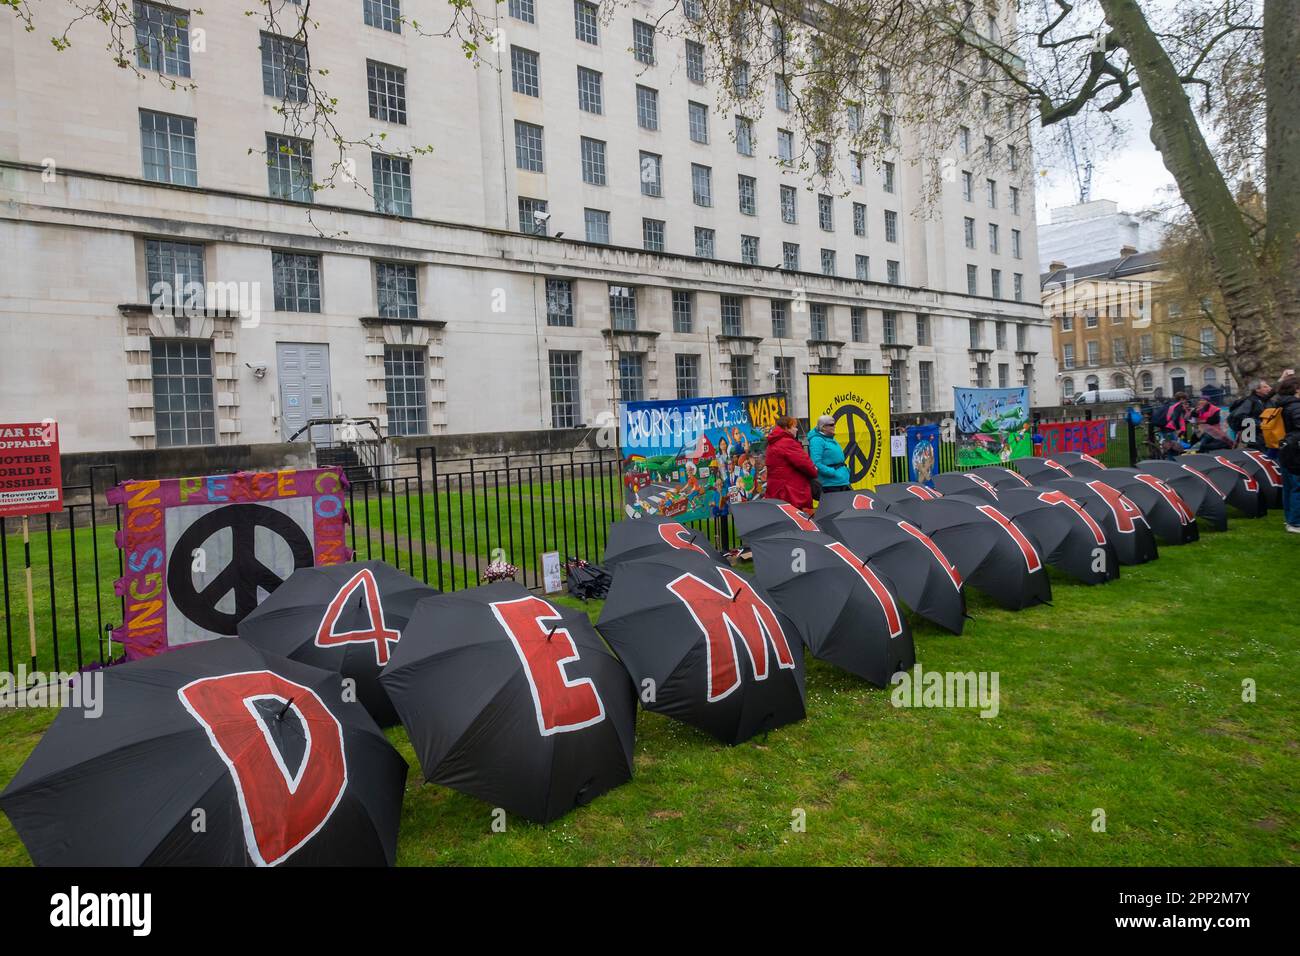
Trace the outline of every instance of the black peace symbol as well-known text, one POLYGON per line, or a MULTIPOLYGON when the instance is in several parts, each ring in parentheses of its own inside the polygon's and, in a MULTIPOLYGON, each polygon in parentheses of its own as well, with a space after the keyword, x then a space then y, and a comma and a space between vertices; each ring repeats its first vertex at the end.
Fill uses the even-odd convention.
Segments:
POLYGON ((837 409, 833 414, 837 433, 842 421, 847 431, 847 438, 844 451, 846 464, 849 470, 851 483, 855 484, 868 476, 872 462, 876 456, 878 437, 874 426, 863 408, 855 405, 846 404, 837 409))
POLYGON ((255 547, 256 529, 261 526, 284 540, 293 555, 294 569, 313 566, 314 555, 311 543, 299 525, 285 513, 262 505, 240 504, 218 508, 200 517, 183 532, 174 547, 168 566, 168 590, 177 609, 188 619, 201 628, 218 634, 236 635, 238 622, 256 607, 258 588, 271 592, 284 580, 258 558, 255 547), (195 588, 192 570, 192 553, 214 534, 227 528, 231 530, 232 560, 200 591, 195 588), (235 612, 219 611, 216 606, 226 594, 234 592, 235 612))

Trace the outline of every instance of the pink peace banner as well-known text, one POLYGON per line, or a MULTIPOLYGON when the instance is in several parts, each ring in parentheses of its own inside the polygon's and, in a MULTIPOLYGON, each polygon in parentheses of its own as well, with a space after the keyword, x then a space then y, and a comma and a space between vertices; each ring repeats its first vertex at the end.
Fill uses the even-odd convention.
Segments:
POLYGON ((113 630, 113 639, 122 643, 128 660, 152 656, 185 644, 236 634, 239 621, 298 568, 346 562, 353 556, 346 543, 348 481, 339 467, 248 472, 198 477, 125 481, 107 492, 108 503, 121 506, 122 527, 114 539, 122 551, 124 575, 115 582, 115 592, 125 599, 124 621, 113 630))

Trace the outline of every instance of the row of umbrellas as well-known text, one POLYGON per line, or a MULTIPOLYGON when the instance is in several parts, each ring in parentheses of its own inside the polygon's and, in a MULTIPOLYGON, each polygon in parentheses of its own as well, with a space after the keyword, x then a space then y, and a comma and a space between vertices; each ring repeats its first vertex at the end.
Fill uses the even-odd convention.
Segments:
POLYGON ((814 517, 776 500, 734 505, 735 528, 754 553, 753 578, 731 568, 706 537, 669 519, 643 518, 612 525, 604 559, 613 579, 598 622, 507 581, 445 595, 381 561, 299 569, 239 624, 239 634, 103 670, 103 716, 64 709, 0 797, 3 808, 38 865, 381 865, 394 863, 407 765, 380 728, 402 723, 426 778, 532 820, 548 821, 631 779, 637 703, 734 744, 805 717, 805 652, 880 686, 916 661, 908 610, 955 634, 963 632, 968 587, 983 591, 1003 607, 1018 609, 1051 601, 1047 565, 1089 585, 1116 579, 1120 566, 1154 560, 1160 544, 1181 545, 1197 539, 1197 518, 1226 529, 1226 505, 1259 516, 1278 501, 1281 474, 1262 454, 1236 451, 1109 469, 1087 456, 1067 454, 934 477, 933 487, 904 483, 826 496, 814 517))

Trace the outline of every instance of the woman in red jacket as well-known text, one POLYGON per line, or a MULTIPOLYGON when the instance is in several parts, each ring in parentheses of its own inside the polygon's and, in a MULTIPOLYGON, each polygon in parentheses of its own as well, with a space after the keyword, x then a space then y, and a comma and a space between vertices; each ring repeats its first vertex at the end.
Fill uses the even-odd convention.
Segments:
POLYGON ((817 470, 811 459, 798 440, 798 420, 791 415, 779 419, 768 435, 765 457, 767 476, 765 498, 782 500, 804 511, 811 511, 813 504, 810 481, 817 476, 817 470))

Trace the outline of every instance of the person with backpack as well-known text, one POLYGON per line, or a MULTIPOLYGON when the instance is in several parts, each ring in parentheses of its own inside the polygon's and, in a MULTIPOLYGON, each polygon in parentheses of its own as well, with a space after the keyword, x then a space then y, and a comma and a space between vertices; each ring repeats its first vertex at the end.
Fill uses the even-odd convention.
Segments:
POLYGON ((1228 415, 1228 426, 1242 446, 1262 452, 1266 447, 1259 432, 1260 416, 1272 397, 1273 388, 1265 379, 1259 379, 1254 384, 1252 390, 1231 405, 1228 415), (1247 421, 1255 423, 1249 431, 1250 441, 1242 441, 1243 432, 1247 430, 1247 421))
POLYGON ((1276 394, 1263 413, 1261 430, 1269 447, 1275 448, 1283 479, 1283 509, 1286 532, 1300 534, 1300 397, 1296 396, 1300 380, 1293 375, 1279 383, 1276 394))

